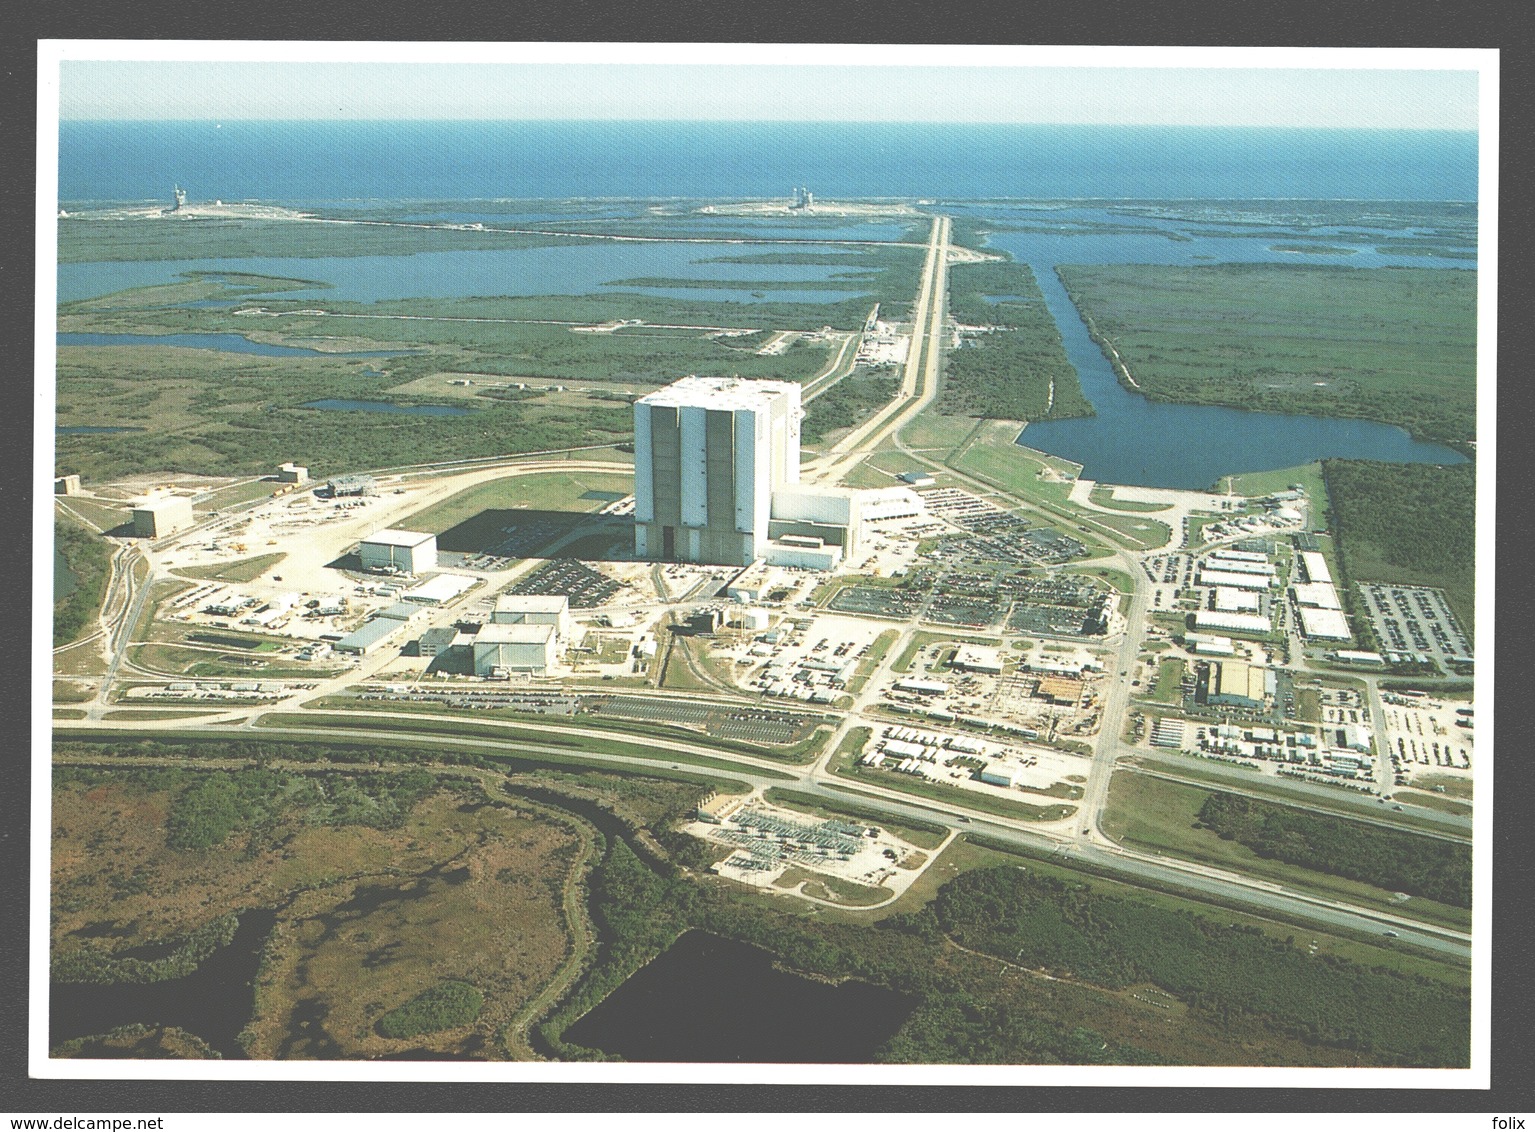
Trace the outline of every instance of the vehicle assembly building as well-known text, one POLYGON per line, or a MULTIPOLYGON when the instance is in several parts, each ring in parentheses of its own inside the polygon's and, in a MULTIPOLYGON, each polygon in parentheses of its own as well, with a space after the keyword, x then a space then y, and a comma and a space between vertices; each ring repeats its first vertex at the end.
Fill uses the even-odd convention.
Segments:
POLYGON ((801 389, 797 383, 688 376, 635 402, 635 553, 640 558, 704 564, 745 566, 759 560, 778 565, 828 570, 856 551, 863 523, 921 514, 925 506, 917 494, 904 487, 868 491, 805 485, 800 482, 801 389))

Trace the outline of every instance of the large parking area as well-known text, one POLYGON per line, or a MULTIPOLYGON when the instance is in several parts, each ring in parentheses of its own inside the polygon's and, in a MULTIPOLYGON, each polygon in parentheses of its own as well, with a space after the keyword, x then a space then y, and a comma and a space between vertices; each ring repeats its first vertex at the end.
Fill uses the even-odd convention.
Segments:
POLYGON ((1472 647, 1446 602, 1442 591, 1433 588, 1362 582, 1359 587, 1364 599, 1363 604, 1376 631, 1382 651, 1424 656, 1441 665, 1450 665, 1453 658, 1468 658, 1472 656, 1472 647))

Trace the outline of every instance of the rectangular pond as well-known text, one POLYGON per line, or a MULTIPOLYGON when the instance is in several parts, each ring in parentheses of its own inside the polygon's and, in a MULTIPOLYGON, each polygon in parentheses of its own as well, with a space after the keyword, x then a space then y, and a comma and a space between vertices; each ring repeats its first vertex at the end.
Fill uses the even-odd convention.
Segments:
POLYGON ((781 970, 767 950, 691 930, 565 1031, 565 1041, 614 1054, 634 1062, 868 1063, 881 1045, 894 1035, 919 1003, 911 996, 854 980, 835 985, 781 970))

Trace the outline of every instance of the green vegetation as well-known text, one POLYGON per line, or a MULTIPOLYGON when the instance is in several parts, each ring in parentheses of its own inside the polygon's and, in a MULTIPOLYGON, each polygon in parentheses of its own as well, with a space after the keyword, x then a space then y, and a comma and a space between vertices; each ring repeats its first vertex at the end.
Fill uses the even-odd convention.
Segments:
POLYGON ((1167 658, 1160 662, 1158 675, 1150 698, 1160 703, 1179 704, 1183 699, 1181 687, 1185 672, 1185 662, 1179 658, 1167 658))
POLYGON ((1348 1051, 1366 1051, 1386 1064, 1418 1066, 1465 1066, 1469 1055, 1469 998, 1464 992, 1426 978, 1410 978, 1327 956, 1312 956, 1255 928, 1227 927, 1200 916, 1099 894, 1091 886, 1038 877, 1019 868, 995 868, 967 872, 944 885, 931 909, 901 925, 912 931, 940 930, 961 944, 1007 960, 1117 989, 1150 983, 1229 1024, 1255 1020, 1312 1044, 1348 1051))
POLYGON ((1191 267, 1116 265, 1058 267, 1058 273, 1123 382, 1127 368, 1139 390, 1151 399, 1375 420, 1404 427, 1416 436, 1451 444, 1466 452, 1475 435, 1475 272, 1411 268, 1364 269, 1298 264, 1221 264, 1191 267))
POLYGON ((178 569, 177 573, 186 577, 204 580, 230 582, 250 582, 259 577, 271 567, 286 557, 284 553, 272 553, 244 559, 233 562, 199 567, 185 567, 178 569))
POLYGON ((435 777, 421 769, 385 776, 292 777, 252 767, 232 773, 200 776, 181 792, 167 820, 167 844, 177 850, 204 850, 223 844, 233 832, 270 819, 275 798, 283 807, 303 807, 307 821, 339 825, 361 825, 394 829, 417 801, 435 787, 435 777))
MULTIPOLYGON (((1470 926, 1467 909, 1419 896, 1403 904, 1394 894, 1396 890, 1343 875, 1335 861, 1319 857, 1294 861, 1262 855, 1241 841, 1223 837, 1200 818, 1205 804, 1212 795, 1228 793, 1234 784, 1227 782, 1205 786, 1167 780, 1150 775, 1127 772, 1114 775, 1103 819, 1104 830, 1115 840, 1135 847, 1237 871, 1300 889, 1429 923, 1465 930, 1470 926)), ((1377 830, 1392 837, 1402 837, 1413 853, 1439 854, 1443 839, 1399 832, 1342 817, 1322 819, 1338 822, 1349 845, 1357 832, 1361 852, 1375 853, 1376 845, 1368 840, 1377 830)))
POLYGON ((1059 330, 1045 306, 1029 266, 1011 263, 956 264, 950 271, 951 310, 961 322, 996 327, 991 332, 972 339, 961 349, 948 356, 938 408, 948 414, 1012 420, 1040 420, 1093 415, 1092 405, 1081 391, 1075 369, 1066 357, 1059 330), (1007 296, 995 302, 987 296, 1007 296))
POLYGON ((802 441, 812 444, 820 443, 830 433, 855 426, 869 419, 893 399, 899 387, 898 378, 872 375, 846 377, 811 401, 807 406, 801 432, 802 441))
POLYGON ((1334 532, 1345 579, 1350 583, 1376 581, 1442 587, 1462 629, 1470 636, 1474 628, 1475 504, 1476 465, 1472 463, 1447 466, 1330 460, 1323 465, 1332 511, 1334 532))
POLYGON ((100 537, 73 520, 56 517, 54 525, 55 546, 75 580, 75 588, 66 596, 54 602, 53 643, 55 647, 74 641, 95 618, 100 609, 110 566, 108 546, 100 537))
MULTIPOLYGON (((633 476, 622 467, 611 473, 587 472, 550 472, 509 476, 475 485, 410 516, 407 522, 410 529, 439 535, 474 520, 486 528, 482 536, 489 546, 509 523, 516 521, 515 511, 521 509, 566 512, 593 512, 606 505, 604 500, 582 498, 592 492, 629 494, 633 489, 633 476)), ((460 534, 471 539, 477 533, 466 527, 460 534)))
POLYGON ((1211 793, 1199 811, 1200 822, 1223 838, 1239 841, 1261 855, 1466 909, 1471 906, 1471 846, 1465 843, 1418 836, 1230 794, 1211 793))
MULTIPOLYGON (((193 972, 212 954, 232 941, 238 927, 238 916, 232 913, 219 917, 179 939, 168 942, 166 954, 153 960, 131 957, 116 957, 95 948, 53 952, 50 965, 50 980, 62 983, 112 984, 117 983, 141 984, 159 982, 183 977, 193 972)), ((142 873, 135 873, 129 880, 145 884, 142 873)))
POLYGON ((407 1038, 453 1028, 473 1022, 479 1015, 483 1002, 483 995, 477 988, 466 983, 449 980, 425 991, 381 1017, 377 1024, 378 1033, 387 1038, 407 1038))

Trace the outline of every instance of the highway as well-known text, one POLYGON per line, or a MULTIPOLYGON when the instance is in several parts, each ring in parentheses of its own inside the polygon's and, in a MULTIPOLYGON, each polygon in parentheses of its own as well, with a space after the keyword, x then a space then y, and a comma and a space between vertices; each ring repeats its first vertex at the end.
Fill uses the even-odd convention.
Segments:
MULTIPOLYGON (((1131 702, 1131 679, 1146 633, 1150 588, 1136 585, 1101 704, 1100 727, 1079 808, 1069 820, 1046 824, 1006 818, 835 774, 829 762, 848 729, 875 722, 866 714, 891 666, 918 629, 907 624, 850 707, 842 711, 835 732, 819 757, 803 767, 715 748, 705 736, 666 740, 562 723, 496 721, 470 715, 331 709, 325 713, 355 720, 355 727, 304 727, 290 715, 264 723, 261 717, 293 710, 371 678, 395 659, 386 651, 275 704, 211 709, 206 720, 102 719, 152 585, 157 557, 223 521, 221 516, 156 545, 149 553, 125 546, 114 555, 103 616, 109 666, 85 720, 54 720, 59 735, 82 729, 154 734, 319 739, 373 739, 404 734, 429 742, 504 753, 561 754, 600 764, 652 771, 679 751, 729 764, 729 771, 679 767, 740 778, 756 789, 784 785, 832 802, 853 800, 894 817, 939 823, 954 833, 977 833, 1134 883, 1181 891, 1258 914, 1366 935, 1395 931, 1404 943, 1456 958, 1470 956, 1469 935, 1426 925, 1393 912, 1358 907, 1224 870, 1124 848, 1107 836, 1100 825, 1117 760, 1137 752, 1121 741, 1131 702), (518 729, 522 737, 453 736, 453 725, 465 722, 518 729), (441 723, 442 734, 390 731, 403 718, 441 723), (599 739, 637 753, 593 752, 570 745, 575 740, 599 739), (547 745, 527 740, 529 730, 547 735, 547 745), (149 567, 142 581, 134 577, 141 561, 149 567)), ((951 221, 938 216, 932 224, 911 320, 911 340, 896 400, 807 467, 807 478, 836 484, 880 446, 931 405, 938 393, 945 336, 951 221)), ((398 504, 388 500, 365 517, 370 527, 412 513, 484 481, 555 471, 616 471, 623 466, 566 453, 521 459, 410 468, 411 475, 437 479, 398 504)), ((541 562, 534 556, 489 578, 474 600, 492 595, 541 562)), ((1140 554, 1120 548, 1096 564, 1114 566, 1141 580, 1140 554)), ((445 625, 463 615, 462 602, 432 612, 426 622, 445 625)), ((847 342, 820 377, 828 381, 844 367, 855 337, 847 342)), ((594 528, 583 524, 540 552, 547 556, 594 528)), ((337 547, 314 548, 323 562, 337 547)), ((327 538, 357 541, 342 530, 327 538)), ((740 694, 739 703, 756 703, 759 698, 740 694)))

